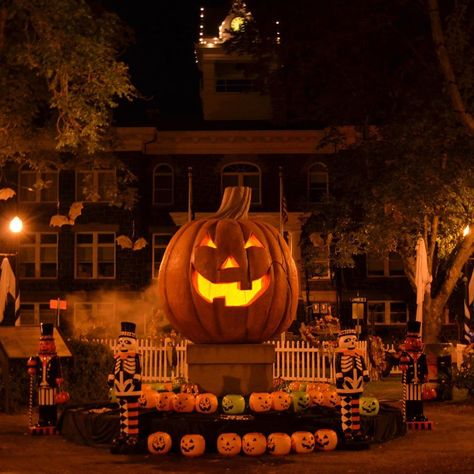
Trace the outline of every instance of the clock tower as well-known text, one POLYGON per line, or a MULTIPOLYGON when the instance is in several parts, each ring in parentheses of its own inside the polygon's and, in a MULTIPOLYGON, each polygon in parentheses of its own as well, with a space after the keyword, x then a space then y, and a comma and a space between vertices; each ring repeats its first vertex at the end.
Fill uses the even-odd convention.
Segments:
POLYGON ((256 61, 249 55, 237 54, 224 51, 223 44, 231 38, 231 32, 244 31, 245 23, 252 18, 251 14, 246 8, 245 3, 240 0, 234 0, 228 14, 222 22, 218 30, 218 36, 204 35, 205 9, 201 8, 200 38, 196 48, 198 65, 202 75, 200 92, 204 116, 204 120, 228 120, 233 121, 240 120, 265 121, 271 119, 271 107, 269 95, 260 91, 256 75, 252 67, 256 61))

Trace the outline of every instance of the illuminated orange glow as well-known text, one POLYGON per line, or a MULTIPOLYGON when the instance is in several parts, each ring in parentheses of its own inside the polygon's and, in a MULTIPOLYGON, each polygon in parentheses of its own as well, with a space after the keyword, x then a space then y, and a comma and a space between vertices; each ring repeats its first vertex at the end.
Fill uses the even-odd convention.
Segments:
POLYGON ((203 239, 199 245, 200 246, 205 246, 213 248, 217 248, 216 244, 214 242, 209 235, 208 233, 203 239))
POLYGON ((217 283, 213 283, 208 280, 197 271, 193 269, 192 279, 193 285, 198 294, 207 302, 212 303, 215 298, 225 298, 225 306, 230 307, 243 307, 251 305, 255 301, 267 290, 270 284, 270 275, 267 273, 260 278, 252 281, 251 289, 245 290, 241 290, 241 282, 217 283))
POLYGON ((234 257, 230 256, 226 258, 226 259, 221 266, 220 269, 235 268, 239 268, 240 266, 234 257))
POLYGON ((264 246, 254 234, 251 234, 249 238, 245 244, 244 247, 246 249, 250 247, 258 247, 263 248, 264 246))

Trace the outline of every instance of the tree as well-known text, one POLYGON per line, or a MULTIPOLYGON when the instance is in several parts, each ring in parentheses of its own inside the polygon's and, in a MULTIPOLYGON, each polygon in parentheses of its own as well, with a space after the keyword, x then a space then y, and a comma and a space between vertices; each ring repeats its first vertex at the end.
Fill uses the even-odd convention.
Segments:
MULTIPOLYGON (((117 106, 120 99, 131 100, 135 95, 135 90, 129 79, 127 65, 117 60, 118 54, 125 43, 126 31, 119 21, 117 16, 102 9, 99 4, 91 4, 83 0, 4 0, 0 6, 0 132, 0 167, 13 160, 20 164, 27 163, 34 168, 75 166, 79 163, 95 167, 104 166, 104 156, 100 153, 110 150, 112 141, 110 130, 113 109, 117 106)), ((109 154, 105 160, 109 167, 112 159, 109 154)))
MULTIPOLYGON (((356 147, 339 153, 336 166, 330 169, 332 196, 324 208, 326 220, 332 231, 332 259, 335 266, 352 266, 356 254, 397 252, 401 255, 405 272, 414 289, 416 243, 419 236, 424 237, 428 251, 428 263, 433 282, 424 302, 424 336, 431 343, 439 338, 444 309, 462 273, 462 268, 474 250, 474 231, 463 237, 463 228, 474 221, 474 150, 472 118, 469 112, 474 110, 474 64, 471 53, 474 39, 473 6, 469 0, 444 3, 440 14, 435 0, 387 2, 372 0, 363 2, 330 2, 323 7, 302 2, 305 6, 279 4, 281 23, 281 44, 277 45, 271 39, 269 24, 262 26, 260 36, 237 44, 268 60, 265 75, 271 90, 280 91, 280 110, 287 124, 300 120, 328 126, 350 123, 360 127, 360 139, 356 147)), ((262 18, 255 9, 255 22, 262 18)), ((336 132, 330 139, 341 141, 336 132)))

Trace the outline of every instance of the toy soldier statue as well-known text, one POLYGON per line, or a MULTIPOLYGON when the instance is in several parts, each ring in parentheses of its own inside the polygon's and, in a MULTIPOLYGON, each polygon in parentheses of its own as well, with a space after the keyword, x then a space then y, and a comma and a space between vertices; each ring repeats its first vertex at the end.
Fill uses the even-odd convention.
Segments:
POLYGON ((431 429, 431 424, 423 414, 422 387, 427 378, 428 370, 426 356, 423 351, 424 345, 419 334, 421 323, 417 321, 409 321, 407 324, 407 331, 406 338, 402 346, 402 353, 400 357, 400 367, 402 371, 403 395, 402 407, 403 415, 409 429, 431 429))
POLYGON ((336 352, 335 366, 336 376, 336 390, 341 399, 341 422, 346 441, 364 441, 365 437, 361 431, 359 407, 360 397, 363 392, 364 382, 369 382, 369 377, 368 372, 364 358, 356 349, 357 336, 355 329, 346 329, 339 332, 338 337, 338 348, 336 352))
POLYGON ((138 400, 141 394, 141 372, 140 357, 137 351, 137 344, 135 331, 136 323, 128 322, 121 322, 121 329, 116 350, 113 372, 108 377, 108 384, 113 387, 120 406, 120 433, 118 438, 114 439, 111 452, 116 454, 121 453, 127 454, 133 452, 138 440, 138 409, 139 405, 138 400))
MULTIPOLYGON (((40 338, 38 355, 30 358, 27 363, 28 369, 32 384, 36 382, 38 389, 39 419, 36 426, 29 426, 32 434, 56 434, 57 415, 56 396, 60 387, 63 382, 59 359, 56 352, 55 342, 53 335, 54 325, 47 323, 41 323, 40 330, 41 334, 40 338)), ((30 403, 30 425, 31 425, 31 416, 33 388, 31 384, 30 403)))

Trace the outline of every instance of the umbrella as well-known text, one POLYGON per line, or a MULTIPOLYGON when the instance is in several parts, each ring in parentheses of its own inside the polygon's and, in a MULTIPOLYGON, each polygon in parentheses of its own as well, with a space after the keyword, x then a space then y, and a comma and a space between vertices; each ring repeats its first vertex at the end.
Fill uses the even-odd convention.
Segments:
POLYGON ((16 322, 19 315, 20 303, 20 296, 18 283, 9 261, 5 256, 1 264, 0 289, 0 324, 5 325, 15 325, 16 322))
POLYGON ((427 258, 427 253, 424 239, 420 237, 417 242, 416 249, 416 260, 415 281, 417 292, 417 296, 416 300, 417 304, 416 317, 416 321, 419 321, 422 325, 423 319, 423 302, 425 293, 431 291, 431 285, 432 277, 429 272, 427 258))

